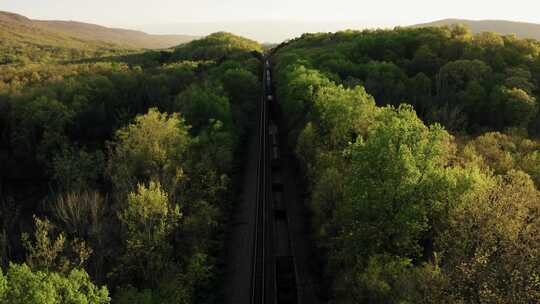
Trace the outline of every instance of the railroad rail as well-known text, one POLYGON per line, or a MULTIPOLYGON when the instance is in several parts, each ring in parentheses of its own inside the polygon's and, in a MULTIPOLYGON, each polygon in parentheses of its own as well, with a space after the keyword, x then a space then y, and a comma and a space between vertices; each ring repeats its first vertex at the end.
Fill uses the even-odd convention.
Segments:
POLYGON ((257 178, 257 184, 253 244, 251 290, 251 304, 295 304, 299 303, 297 287, 297 273, 289 229, 289 220, 287 212, 287 203, 284 199, 284 186, 281 174, 281 167, 280 150, 278 137, 279 131, 272 114, 271 107, 275 111, 276 101, 272 88, 272 76, 271 67, 268 59, 264 58, 263 83, 264 92, 262 101, 259 106, 259 121, 258 132, 259 136, 257 178))
POLYGON ((264 96, 259 106, 260 112, 258 131, 259 135, 258 153, 259 157, 257 169, 257 182, 254 235, 253 242, 252 267, 251 290, 251 304, 261 304, 266 303, 266 287, 267 239, 267 213, 266 215, 268 192, 267 186, 268 166, 268 155, 267 151, 268 137, 268 105, 266 101, 266 95, 268 84, 271 80, 267 78, 269 76, 265 67, 263 76, 264 86, 264 96))

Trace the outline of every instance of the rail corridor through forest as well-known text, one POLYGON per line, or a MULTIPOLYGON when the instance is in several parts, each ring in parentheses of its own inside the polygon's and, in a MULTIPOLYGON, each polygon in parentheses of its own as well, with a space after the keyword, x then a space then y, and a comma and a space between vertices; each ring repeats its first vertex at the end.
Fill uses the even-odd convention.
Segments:
POLYGON ((269 59, 264 59, 263 98, 258 105, 257 130, 250 135, 248 153, 246 159, 242 200, 235 215, 229 246, 229 260, 227 282, 227 299, 229 303, 318 303, 317 296, 319 289, 313 274, 313 249, 308 237, 309 233, 308 213, 300 197, 302 187, 292 155, 287 145, 285 126, 273 88, 272 71, 269 59))

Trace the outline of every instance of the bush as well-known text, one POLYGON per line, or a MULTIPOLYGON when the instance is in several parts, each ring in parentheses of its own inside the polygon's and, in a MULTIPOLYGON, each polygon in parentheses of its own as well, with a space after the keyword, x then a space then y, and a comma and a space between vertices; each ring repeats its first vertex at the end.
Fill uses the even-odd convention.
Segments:
POLYGON ((10 264, 9 268, 5 276, 0 272, 0 303, 11 304, 105 304, 110 302, 107 288, 103 287, 98 287, 92 283, 87 273, 83 270, 74 269, 66 276, 55 272, 39 271, 33 271, 26 265, 10 264))

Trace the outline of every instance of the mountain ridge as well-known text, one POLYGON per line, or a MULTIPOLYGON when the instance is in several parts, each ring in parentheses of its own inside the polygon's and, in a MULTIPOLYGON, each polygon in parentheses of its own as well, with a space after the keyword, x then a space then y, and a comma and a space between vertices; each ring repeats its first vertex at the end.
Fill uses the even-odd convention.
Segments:
POLYGON ((448 18, 414 25, 410 27, 434 27, 447 26, 457 24, 462 24, 468 26, 473 33, 488 32, 495 32, 504 35, 509 35, 514 34, 520 38, 524 38, 540 40, 540 24, 526 22, 491 19, 481 20, 474 20, 454 18, 448 18))
POLYGON ((68 36, 72 38, 85 40, 98 41, 130 48, 162 49, 179 45, 199 38, 198 36, 188 35, 152 35, 142 31, 127 29, 109 27, 85 22, 58 20, 34 20, 22 15, 10 12, 0 11, 0 21, 3 25, 18 26, 25 27, 25 30, 42 31, 68 36))

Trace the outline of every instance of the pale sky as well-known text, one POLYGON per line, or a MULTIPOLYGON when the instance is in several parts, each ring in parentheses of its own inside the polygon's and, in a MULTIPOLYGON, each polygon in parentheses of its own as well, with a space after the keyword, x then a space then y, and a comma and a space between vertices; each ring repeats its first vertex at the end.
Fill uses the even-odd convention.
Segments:
POLYGON ((141 29, 149 32, 179 34, 195 34, 182 31, 182 26, 170 27, 166 25, 186 23, 211 23, 215 24, 231 22, 282 20, 292 22, 346 24, 365 27, 392 27, 398 25, 409 25, 446 18, 483 19, 499 19, 540 23, 540 0, 514 0, 510 1, 492 0, 398 0, 279 0, 263 1, 241 0, 0 0, 0 10, 15 12, 36 19, 50 19, 73 20, 93 23, 110 26, 141 29))

